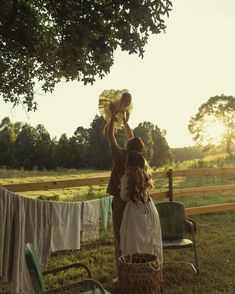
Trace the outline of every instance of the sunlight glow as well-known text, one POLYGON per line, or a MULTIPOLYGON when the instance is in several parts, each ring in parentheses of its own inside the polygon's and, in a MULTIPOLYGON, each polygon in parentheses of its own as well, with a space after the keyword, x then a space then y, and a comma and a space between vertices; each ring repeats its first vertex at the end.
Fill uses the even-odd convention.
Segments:
POLYGON ((214 119, 210 117, 208 117, 205 122, 205 126, 203 134, 205 139, 205 143, 210 144, 216 144, 214 145, 221 144, 221 143, 224 137, 226 130, 225 125, 220 121, 214 119))

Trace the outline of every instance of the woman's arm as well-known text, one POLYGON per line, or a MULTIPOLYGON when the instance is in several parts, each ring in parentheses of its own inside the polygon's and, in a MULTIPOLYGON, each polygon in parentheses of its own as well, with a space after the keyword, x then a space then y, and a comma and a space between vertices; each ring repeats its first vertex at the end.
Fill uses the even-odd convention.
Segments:
POLYGON ((109 124, 108 132, 107 137, 108 135, 108 139, 110 146, 115 145, 117 146, 117 144, 118 146, 117 141, 115 137, 114 132, 115 129, 114 124, 116 120, 116 118, 114 114, 113 113, 109 124))
POLYGON ((125 110, 123 113, 123 122, 126 135, 127 139, 129 140, 133 138, 134 138, 133 132, 132 131, 127 121, 127 114, 125 110))

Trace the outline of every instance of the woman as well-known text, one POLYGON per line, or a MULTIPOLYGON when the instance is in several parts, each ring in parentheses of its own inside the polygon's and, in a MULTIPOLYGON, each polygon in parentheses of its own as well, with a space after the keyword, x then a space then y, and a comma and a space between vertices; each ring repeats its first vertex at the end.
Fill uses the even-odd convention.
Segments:
MULTIPOLYGON (((148 192, 151 187, 152 189, 151 176, 148 165, 143 156, 140 152, 132 151, 128 153, 127 162, 127 168, 121 180, 121 189, 120 198, 127 202, 124 211, 120 231, 120 246, 121 254, 124 255, 132 253, 147 253, 156 255, 162 268, 163 258, 162 239, 160 221, 156 207, 148 192)), ((162 273, 161 275, 161 281, 162 279, 162 273)))

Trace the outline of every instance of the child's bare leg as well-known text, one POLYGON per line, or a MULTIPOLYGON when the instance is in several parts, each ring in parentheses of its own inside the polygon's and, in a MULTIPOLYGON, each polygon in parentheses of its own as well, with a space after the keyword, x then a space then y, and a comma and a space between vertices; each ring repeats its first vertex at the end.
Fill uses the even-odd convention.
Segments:
POLYGON ((101 125, 100 129, 100 133, 103 137, 105 135, 105 131, 106 127, 108 124, 108 122, 104 119, 101 125))

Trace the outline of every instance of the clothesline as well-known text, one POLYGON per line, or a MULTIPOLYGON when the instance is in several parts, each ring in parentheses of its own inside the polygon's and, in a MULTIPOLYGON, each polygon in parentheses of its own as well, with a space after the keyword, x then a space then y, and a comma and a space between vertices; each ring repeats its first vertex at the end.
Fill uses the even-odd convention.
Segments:
POLYGON ((42 267, 46 268, 48 259, 51 252, 63 250, 80 249, 81 240, 85 241, 98 238, 100 229, 104 230, 107 229, 107 225, 111 220, 111 205, 112 197, 110 196, 100 199, 90 200, 78 202, 71 202, 35 200, 23 197, 0 187, 0 281, 8 283, 10 291, 15 294, 20 293, 33 293, 29 277, 25 267, 24 252, 24 245, 28 242, 33 243, 40 260, 42 267))

